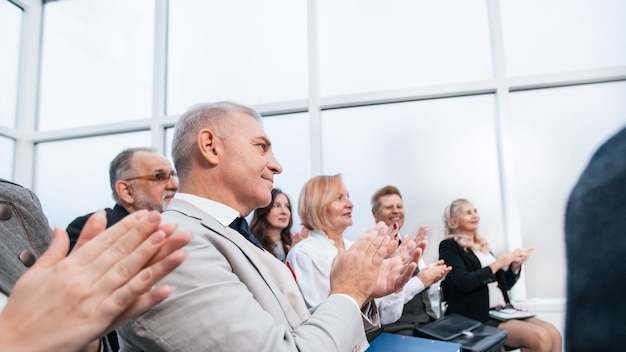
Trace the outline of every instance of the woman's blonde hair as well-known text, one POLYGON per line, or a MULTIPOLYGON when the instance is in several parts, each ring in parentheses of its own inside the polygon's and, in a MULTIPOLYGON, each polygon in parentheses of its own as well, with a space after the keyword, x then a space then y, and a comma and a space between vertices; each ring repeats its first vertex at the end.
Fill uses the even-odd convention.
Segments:
POLYGON ((451 221, 452 219, 457 220, 459 215, 458 213, 461 206, 465 204, 471 204, 471 202, 465 199, 460 198, 453 201, 445 208, 443 216, 444 226, 444 238, 453 238, 462 247, 471 249, 471 250, 487 252, 489 251, 489 246, 485 239, 477 233, 473 236, 466 235, 458 232, 458 226, 454 226, 451 221))
POLYGON ((305 183, 300 194, 298 210, 303 226, 310 230, 321 230, 330 226, 325 209, 327 205, 331 203, 341 192, 343 185, 341 174, 337 174, 332 176, 324 175, 313 177, 305 183))

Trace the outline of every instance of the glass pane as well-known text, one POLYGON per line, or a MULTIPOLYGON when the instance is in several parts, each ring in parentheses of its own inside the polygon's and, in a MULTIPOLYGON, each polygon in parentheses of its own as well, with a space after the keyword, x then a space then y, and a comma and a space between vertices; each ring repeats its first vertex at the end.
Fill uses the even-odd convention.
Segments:
POLYGON ((150 146, 151 137, 149 131, 138 132, 44 143, 38 144, 35 149, 36 155, 34 189, 40 199, 45 212, 49 220, 53 225, 65 228, 74 218, 96 210, 111 207, 115 204, 111 196, 112 192, 109 183, 109 169, 110 163, 115 156, 124 149, 132 147, 150 146))
POLYGON ((408 1, 400 0, 378 1, 349 0, 345 1, 319 1, 319 36, 321 83, 321 94, 325 96, 425 86, 435 84, 453 83, 492 78, 492 70, 486 2, 481 0, 455 1, 451 0, 429 1, 408 1))
POLYGON ((511 94, 510 100, 512 115, 514 157, 524 245, 537 247, 525 268, 527 277, 532 277, 533 284, 527 287, 529 297, 565 297, 565 279, 564 218, 566 202, 572 188, 595 150, 607 139, 625 125, 626 107, 626 82, 610 83, 518 92, 511 94))
POLYGON ((168 110, 170 114, 181 113, 194 103, 224 100, 233 100, 249 105, 307 98, 307 30, 306 1, 282 0, 260 1, 248 0, 215 1, 193 0, 171 0, 169 5, 168 110))
POLYGON ((274 177, 274 186, 282 189, 289 197, 291 201, 294 224, 292 228, 293 232, 299 232, 302 228, 298 212, 298 200, 301 189, 304 184, 311 176, 311 150, 309 120, 307 113, 300 113, 298 114, 292 114, 276 116, 264 117, 264 128, 271 140, 274 154, 283 167, 283 173, 274 177))
POLYGON ((14 152, 15 144, 14 140, 6 137, 0 136, 0 177, 9 180, 13 180, 14 156, 14 152))
POLYGON ((48 2, 44 7, 41 88, 39 130, 59 129, 150 117, 151 110, 154 28, 154 0, 82 0, 48 2))
POLYGON ((501 7, 508 74, 512 76, 551 73, 582 69, 591 69, 626 65, 626 2, 619 0, 555 0, 551 1, 533 0, 524 1, 501 1, 501 7))
POLYGON ((172 164, 173 166, 172 154, 171 156, 172 148, 172 142, 175 129, 174 127, 169 127, 171 128, 166 128, 165 133, 165 156, 172 164))
POLYGON ((0 54, 0 85, 0 125, 11 128, 15 127, 16 108, 18 81, 22 17, 22 10, 8 1, 0 0, 0 54))
POLYGON ((468 198, 479 209, 482 218, 481 231, 498 254, 504 250, 505 242, 494 118, 494 98, 490 95, 468 97, 441 99, 325 111, 322 116, 324 174, 341 173, 355 206, 353 213, 354 225, 346 230, 347 237, 355 238, 374 225, 370 200, 375 191, 388 184, 398 186, 403 195, 406 212, 405 224, 401 230, 401 234, 413 234, 421 224, 430 224, 429 243, 424 256, 427 263, 438 259, 438 244, 443 238, 442 215, 445 207, 455 198, 468 198))

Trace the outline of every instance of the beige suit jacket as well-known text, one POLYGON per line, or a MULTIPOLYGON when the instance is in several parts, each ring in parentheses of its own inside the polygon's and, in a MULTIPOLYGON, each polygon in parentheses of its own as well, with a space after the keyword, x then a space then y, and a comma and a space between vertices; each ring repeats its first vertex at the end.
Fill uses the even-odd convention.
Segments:
POLYGON ((163 214, 163 223, 178 223, 179 229, 192 232, 195 238, 185 247, 188 257, 183 264, 159 283, 175 286, 175 291, 166 301, 118 329, 122 351, 308 351, 364 351, 368 346, 364 331, 379 323, 375 306, 369 320, 365 319, 360 310, 347 298, 340 295, 333 295, 311 312, 307 308, 289 269, 271 254, 256 247, 237 232, 223 225, 211 216, 184 200, 174 199, 163 214))

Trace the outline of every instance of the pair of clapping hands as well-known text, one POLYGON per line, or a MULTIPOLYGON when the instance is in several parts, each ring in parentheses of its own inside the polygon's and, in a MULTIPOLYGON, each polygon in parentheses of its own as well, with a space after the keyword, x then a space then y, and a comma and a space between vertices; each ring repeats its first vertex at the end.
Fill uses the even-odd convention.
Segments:
POLYGON ((63 230, 55 228, 49 248, 37 261, 16 283, 5 307, 0 316, 0 350, 23 351, 82 351, 94 345, 101 336, 159 303, 169 296, 174 288, 168 286, 152 287, 161 279, 181 264, 186 257, 186 253, 179 249, 191 241, 192 235, 188 232, 174 232, 177 226, 172 224, 160 225, 161 217, 159 213, 142 210, 131 214, 110 228, 105 230, 107 220, 104 211, 97 211, 87 222, 73 251, 66 257, 69 246, 68 236, 63 230))
POLYGON ((400 291, 406 283, 410 279, 427 244, 427 229, 420 228, 413 237, 405 236, 400 243, 396 228, 391 228, 380 221, 375 227, 368 230, 361 237, 356 240, 348 250, 340 250, 332 263, 330 276, 331 294, 340 293, 349 295, 361 306, 375 298, 382 297, 400 291))
POLYGON ((510 257, 511 261, 511 268, 517 273, 520 269, 522 265, 526 262, 529 256, 530 252, 531 252, 536 248, 532 247, 527 247, 529 248, 521 249, 517 249, 507 254, 510 257))
POLYGON ((510 252, 504 254, 497 258, 495 262, 490 265, 494 274, 498 269, 503 269, 510 265, 514 273, 518 273, 521 268, 522 264, 526 262, 528 258, 530 253, 536 248, 533 247, 529 247, 524 249, 516 249, 510 252))

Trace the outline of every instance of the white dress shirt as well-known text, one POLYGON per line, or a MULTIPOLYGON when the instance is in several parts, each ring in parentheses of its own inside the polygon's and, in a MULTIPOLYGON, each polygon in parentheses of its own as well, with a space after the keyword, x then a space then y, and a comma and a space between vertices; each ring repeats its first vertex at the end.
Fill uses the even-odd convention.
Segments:
MULTIPOLYGON (((308 237, 296 244, 289 252, 286 260, 295 275, 298 286, 309 308, 315 307, 327 298, 330 292, 330 273, 331 265, 338 251, 334 244, 334 241, 329 239, 325 233, 320 231, 311 231, 308 237)), ((345 248, 347 249, 354 243, 343 238, 345 248)))
POLYGON ((205 198, 190 194, 180 192, 175 194, 174 198, 180 199, 190 203, 206 212, 210 214, 219 222, 225 226, 229 226, 236 218, 240 216, 239 212, 228 206, 218 202, 205 198))

